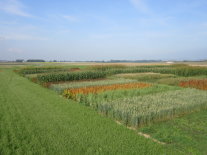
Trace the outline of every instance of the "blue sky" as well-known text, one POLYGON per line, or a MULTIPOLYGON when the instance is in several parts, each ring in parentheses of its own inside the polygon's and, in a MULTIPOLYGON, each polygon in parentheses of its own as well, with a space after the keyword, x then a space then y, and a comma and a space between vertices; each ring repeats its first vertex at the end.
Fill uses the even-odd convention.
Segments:
POLYGON ((193 60, 198 59, 207 59, 207 0, 175 0, 171 1, 161 0, 85 0, 61 0, 57 1, 45 0, 0 0, 0 59, 14 60, 20 58, 26 59, 33 58, 37 58, 49 60, 100 60, 123 59, 137 60, 142 59, 159 59, 170 60, 175 59, 180 60, 189 59, 193 60))

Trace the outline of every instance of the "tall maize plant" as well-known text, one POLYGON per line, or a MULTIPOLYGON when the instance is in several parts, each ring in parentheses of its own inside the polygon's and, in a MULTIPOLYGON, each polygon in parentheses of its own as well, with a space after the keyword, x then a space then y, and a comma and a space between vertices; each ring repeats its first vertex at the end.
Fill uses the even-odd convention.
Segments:
POLYGON ((104 72, 90 71, 87 71, 83 72, 73 72, 67 73, 55 74, 55 73, 43 75, 38 75, 37 77, 38 81, 43 82, 50 82, 67 81, 83 80, 88 79, 95 79, 104 78, 106 77, 106 73, 104 72))

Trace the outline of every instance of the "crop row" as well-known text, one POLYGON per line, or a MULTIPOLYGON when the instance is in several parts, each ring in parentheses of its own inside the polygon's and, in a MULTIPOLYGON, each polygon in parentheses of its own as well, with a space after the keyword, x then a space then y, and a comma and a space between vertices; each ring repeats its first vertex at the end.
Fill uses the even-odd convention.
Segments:
POLYGON ((91 69, 98 70, 105 71, 113 69, 130 69, 145 68, 170 68, 175 67, 179 67, 183 66, 181 67, 187 66, 185 65, 181 64, 183 65, 149 65, 137 66, 133 66, 117 65, 100 65, 92 66, 91 69))
POLYGON ((195 89, 207 90, 207 79, 202 79, 204 80, 195 80, 183 81, 179 83, 179 86, 184 87, 197 88, 195 89))
POLYGON ((128 74, 126 73, 124 74, 119 74, 114 77, 116 77, 130 79, 135 79, 139 81, 148 82, 155 82, 157 80, 168 78, 175 78, 176 76, 172 74, 168 74, 152 73, 128 73, 128 74))
POLYGON ((124 65, 93 65, 95 66, 91 66, 92 71, 93 70, 102 71, 106 71, 110 69, 124 69, 128 67, 124 65))
POLYGON ((207 93, 203 91, 194 89, 183 89, 181 90, 171 91, 159 93, 151 95, 147 95, 135 97, 131 97, 123 98, 111 101, 107 101, 97 102, 93 107, 98 111, 108 116, 116 119, 129 126, 138 127, 145 125, 150 124, 154 122, 173 118, 173 117, 199 110, 207 108, 207 93))
POLYGON ((139 73, 150 72, 166 74, 173 74, 175 75, 188 77, 189 76, 203 75, 207 75, 207 68, 205 67, 197 67, 189 66, 183 67, 184 66, 180 67, 161 67, 156 68, 144 67, 134 67, 123 69, 110 69, 106 71, 109 75, 125 73, 139 73))
POLYGON ((189 76, 203 75, 207 75, 207 68, 203 67, 183 66, 173 66, 155 67, 147 67, 140 66, 136 67, 126 67, 118 68, 120 67, 110 68, 110 66, 107 70, 105 67, 102 71, 102 69, 90 70, 82 72, 72 73, 50 73, 46 75, 39 75, 38 78, 41 82, 50 82, 65 81, 69 81, 87 79, 93 79, 104 78, 104 77, 116 74, 127 73, 143 73, 150 72, 166 74, 173 74, 175 75, 188 77, 189 76))
POLYGON ((24 68, 20 70, 19 69, 19 73, 23 75, 32 74, 42 73, 53 72, 63 71, 67 71, 69 69, 58 67, 27 67, 29 68, 24 68))
POLYGON ((145 83, 127 83, 125 84, 118 84, 108 85, 98 86, 94 86, 82 88, 80 88, 66 89, 63 94, 66 98, 76 99, 76 96, 79 94, 91 94, 89 93, 95 94, 106 91, 121 89, 129 89, 144 88, 152 86, 151 84, 145 83))
POLYGON ((148 94, 153 94, 161 92, 171 91, 174 90, 179 90, 184 88, 179 87, 163 85, 153 85, 150 87, 148 87, 140 89, 123 89, 107 91, 99 93, 93 94, 77 94, 75 100, 82 104, 87 106, 91 106, 95 108, 96 108, 97 104, 98 104, 105 101, 109 102, 114 100, 129 97, 127 98, 138 96, 142 96, 148 94))
POLYGON ((67 81, 83 80, 88 79, 95 79, 104 78, 106 77, 106 73, 104 72, 87 71, 83 72, 73 72, 57 74, 53 73, 45 75, 38 75, 37 77, 38 81, 43 82, 50 82, 67 81))
POLYGON ((94 81, 94 80, 89 81, 75 82, 62 83, 58 84, 52 84, 50 85, 50 89, 51 89, 59 93, 59 94, 64 93, 62 92, 66 89, 77 88, 93 86, 99 86, 108 85, 117 84, 130 83, 135 82, 138 80, 124 79, 118 78, 120 79, 112 79, 102 80, 98 80, 94 81))

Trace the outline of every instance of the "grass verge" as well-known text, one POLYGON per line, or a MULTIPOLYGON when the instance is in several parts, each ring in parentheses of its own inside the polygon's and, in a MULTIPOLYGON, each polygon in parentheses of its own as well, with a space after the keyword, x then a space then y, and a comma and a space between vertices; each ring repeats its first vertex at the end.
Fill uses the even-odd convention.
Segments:
POLYGON ((140 127, 139 131, 142 132, 149 134, 154 138, 160 141, 167 143, 167 146, 175 148, 177 150, 178 154, 182 153, 183 154, 191 154, 202 155, 207 154, 207 148, 206 150, 207 142, 207 110, 203 110, 203 111, 192 113, 192 114, 177 118, 176 119, 163 122, 151 125, 147 127, 141 128, 140 127))

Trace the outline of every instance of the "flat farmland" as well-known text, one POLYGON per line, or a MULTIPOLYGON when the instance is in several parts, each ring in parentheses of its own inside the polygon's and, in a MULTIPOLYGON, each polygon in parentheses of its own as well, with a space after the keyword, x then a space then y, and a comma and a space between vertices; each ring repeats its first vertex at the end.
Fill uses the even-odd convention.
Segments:
POLYGON ((0 148, 0 154, 26 154, 30 153, 35 154, 176 154, 206 154, 205 145, 207 142, 206 136, 200 136, 207 134, 206 122, 207 96, 206 88, 207 76, 207 67, 201 66, 194 66, 187 64, 149 64, 123 63, 119 64, 77 63, 33 63, 20 66, 16 65, 2 65, 0 69, 1 87, 1 98, 0 96, 1 110, 0 120, 1 126, 0 131, 1 135, 0 148), (192 128, 193 132, 187 130, 184 125, 192 128), (196 121, 196 119, 201 119, 204 121, 196 121), (173 124, 173 128, 169 127, 173 124))
POLYGON ((69 101, 60 97, 54 92, 41 87, 42 86, 37 85, 18 75, 11 70, 4 69, 0 74, 1 83, 0 84, 0 106, 1 104, 0 113, 0 154, 132 154, 148 154, 165 152, 165 148, 143 137, 139 136, 134 132, 129 130, 123 126, 119 126, 112 120, 98 114, 93 110, 77 103, 71 100, 69 101))

